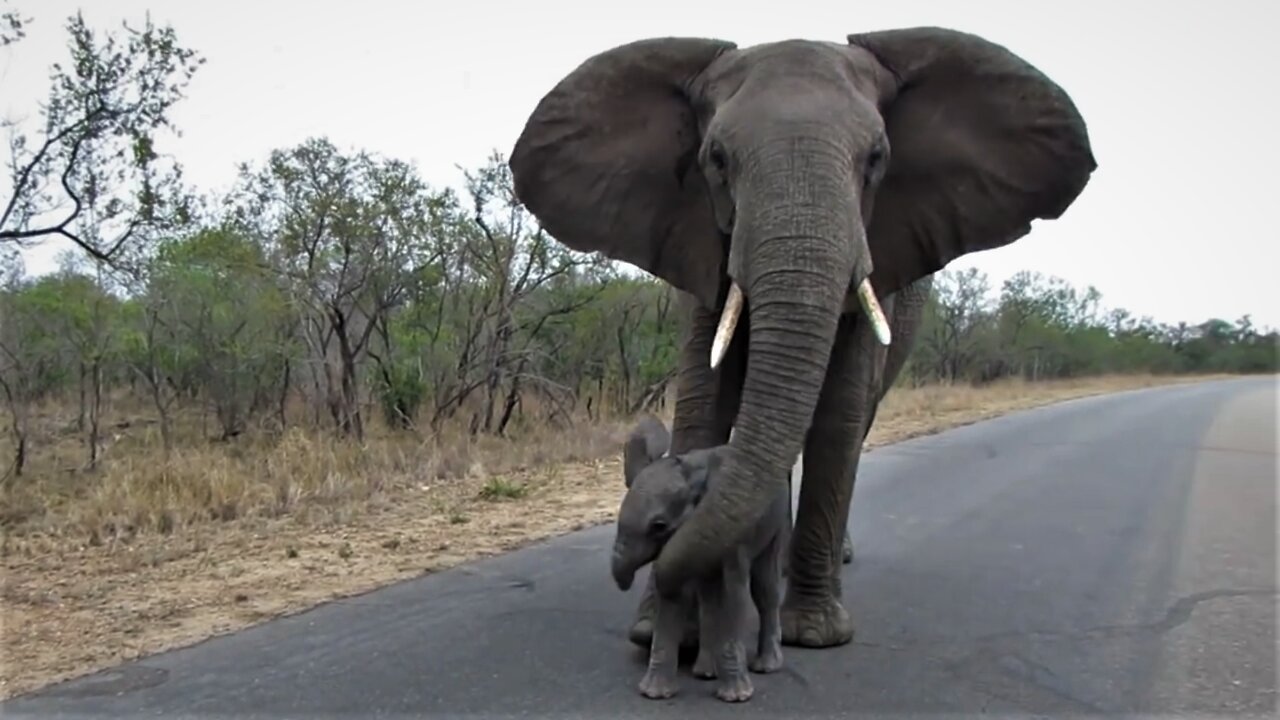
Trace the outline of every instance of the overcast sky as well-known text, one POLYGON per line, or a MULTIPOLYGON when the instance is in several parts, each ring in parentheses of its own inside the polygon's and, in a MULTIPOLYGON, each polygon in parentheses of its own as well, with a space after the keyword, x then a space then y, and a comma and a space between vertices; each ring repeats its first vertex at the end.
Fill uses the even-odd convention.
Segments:
MULTIPOLYGON (((531 0, 303 2, 299 0, 9 0, 32 21, 27 39, 0 52, 0 113, 30 116, 47 91, 48 65, 65 57, 64 18, 81 6, 93 27, 118 27, 121 20, 140 21, 148 9, 157 23, 173 23, 181 41, 208 58, 173 117, 185 135, 167 146, 185 166, 188 179, 209 190, 229 186, 239 161, 260 162, 270 150, 324 134, 345 150, 360 147, 416 162, 427 181, 439 186, 460 182, 456 165, 477 166, 493 149, 508 152, 536 102, 559 78, 591 54, 634 39, 667 35, 715 36, 745 45, 796 37, 840 41, 848 32, 938 24, 980 34, 1021 54, 1068 90, 1086 119, 1099 167, 1081 197, 1059 222, 1038 223, 1031 234, 1009 247, 967 256, 950 267, 979 266, 997 283, 1022 268, 1062 276, 1080 287, 1091 283, 1102 292, 1104 304, 1170 322, 1252 314, 1256 324, 1280 326, 1275 210, 1280 204, 1277 131, 1280 121, 1274 74, 1280 62, 1275 31, 1280 5, 1269 0, 1016 2, 1011 0, 852 2, 848 0, 647 0, 631 3, 531 0)), ((28 271, 43 272, 53 267, 54 245, 27 255, 28 271)))

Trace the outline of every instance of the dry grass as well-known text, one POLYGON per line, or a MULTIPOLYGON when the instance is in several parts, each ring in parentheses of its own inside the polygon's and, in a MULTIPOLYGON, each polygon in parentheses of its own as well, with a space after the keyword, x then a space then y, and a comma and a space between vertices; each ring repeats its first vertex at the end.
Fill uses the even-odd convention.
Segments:
MULTIPOLYGON (((48 443, 32 463, 45 471, 4 488, 0 497, 5 573, 0 591, 3 661, 0 695, 5 697, 139 656, 190 643, 323 602, 612 519, 623 490, 618 452, 626 425, 618 423, 583 424, 570 433, 528 433, 517 441, 471 440, 461 435, 424 440, 382 433, 359 448, 318 432, 292 431, 271 442, 190 445, 164 460, 153 425, 132 423, 125 431, 113 430, 106 460, 95 474, 68 471, 84 462, 76 442, 48 443)), ((1204 379, 1128 376, 1033 384, 1008 381, 984 387, 932 387, 896 390, 887 397, 869 442, 876 446, 1055 401, 1123 389, 1204 379)), ((52 433, 64 433, 65 421, 51 421, 52 433)))
POLYGON ((980 387, 965 385, 933 385, 890 392, 878 411, 874 427, 866 441, 871 448, 972 423, 1020 410, 1076 398, 1154 386, 1221 379, 1234 376, 1224 375, 1170 376, 1166 375, 1110 375, 1087 378, 1047 381, 1034 383, 1017 379, 1004 380, 980 387))
MULTIPOLYGON (((289 517, 308 526, 347 522, 353 513, 376 508, 405 489, 454 479, 489 478, 520 469, 605 457, 616 450, 626 429, 619 422, 585 423, 568 433, 542 428, 521 431, 515 442, 488 436, 473 437, 451 426, 430 437, 387 430, 374 422, 363 445, 335 438, 329 430, 294 427, 277 436, 266 432, 249 432, 230 442, 214 442, 198 416, 180 416, 175 423, 175 449, 171 457, 164 457, 157 424, 145 417, 146 408, 117 400, 119 418, 108 428, 97 471, 85 472, 87 454, 71 413, 57 408, 43 408, 33 433, 32 454, 25 477, 0 489, 0 522, 12 533, 29 541, 37 536, 57 546, 86 543, 93 546, 131 541, 136 535, 181 533, 204 524, 289 517)), ((7 436, 0 436, 0 463, 11 456, 7 436)))

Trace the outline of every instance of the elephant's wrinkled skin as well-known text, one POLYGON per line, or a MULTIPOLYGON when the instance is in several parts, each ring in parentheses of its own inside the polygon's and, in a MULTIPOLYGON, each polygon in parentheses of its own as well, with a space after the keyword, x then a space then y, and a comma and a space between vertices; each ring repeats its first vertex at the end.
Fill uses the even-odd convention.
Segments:
MULTIPOLYGON (((755 689, 746 671, 770 674, 782 666, 780 614, 783 553, 791 526, 790 496, 785 487, 779 488, 768 509, 726 557, 721 567, 704 577, 697 577, 677 598, 657 597, 657 631, 653 633, 648 668, 638 688, 649 698, 667 698, 675 694, 678 650, 690 593, 695 592, 701 614, 699 652, 692 671, 700 678, 718 678, 716 697, 729 702, 749 701, 755 689), (760 617, 754 657, 748 662, 741 639, 749 624, 748 603, 753 604, 760 617)), ((632 585, 636 571, 656 558, 664 544, 692 513, 709 488, 718 483, 724 446, 665 457, 665 430, 655 418, 646 417, 631 434, 624 453, 624 475, 627 491, 619 511, 610 569, 619 588, 625 591, 632 585)))
POLYGON ((1032 220, 1057 218, 1078 198, 1096 167, 1084 121, 1064 90, 1018 56, 980 37, 939 28, 915 28, 849 35, 846 44, 793 40, 742 48, 720 39, 655 38, 622 45, 590 58, 556 84, 534 109, 509 158, 518 197, 554 238, 577 251, 594 251, 637 266, 681 289, 690 331, 680 359, 671 453, 724 445, 723 476, 669 541, 651 567, 657 591, 673 597, 689 579, 712 571, 769 505, 803 449, 803 480, 792 539, 782 620, 784 643, 833 646, 852 639, 852 624, 841 602, 839 560, 858 454, 890 372, 884 340, 892 351, 908 352, 917 313, 892 307, 915 305, 914 285, 962 255, 1007 245, 1029 232, 1032 220), (722 310, 745 296, 745 309, 719 366, 711 367, 712 344, 722 310), (874 322, 876 297, 899 330, 896 336, 874 322))

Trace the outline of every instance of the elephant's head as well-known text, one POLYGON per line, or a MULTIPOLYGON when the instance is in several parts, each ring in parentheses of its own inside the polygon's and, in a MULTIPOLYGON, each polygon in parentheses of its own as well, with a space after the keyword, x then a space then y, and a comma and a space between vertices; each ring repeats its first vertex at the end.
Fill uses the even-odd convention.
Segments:
POLYGON ((655 418, 662 433, 655 433, 652 427, 634 432, 627 445, 624 466, 624 479, 627 491, 619 510, 611 562, 612 574, 619 588, 625 591, 629 589, 638 570, 656 558, 666 543, 690 516, 705 494, 711 474, 719 470, 722 448, 696 450, 681 456, 664 457, 665 443, 646 443, 645 440, 667 432, 655 418))
POLYGON ((875 301, 971 252, 1003 246, 1026 234, 1036 218, 1056 218, 1077 198, 1096 166, 1083 121, 1066 92, 1022 59, 979 37, 932 27, 850 35, 847 44, 789 41, 744 48, 713 39, 660 38, 623 45, 588 59, 558 83, 535 108, 509 159, 518 196, 551 235, 574 250, 595 251, 642 268, 723 313, 716 360, 736 322, 735 305, 745 298, 748 365, 733 437, 719 482, 654 564, 659 591, 673 593, 690 575, 707 571, 760 515, 799 453, 816 404, 841 312, 878 310, 875 301))

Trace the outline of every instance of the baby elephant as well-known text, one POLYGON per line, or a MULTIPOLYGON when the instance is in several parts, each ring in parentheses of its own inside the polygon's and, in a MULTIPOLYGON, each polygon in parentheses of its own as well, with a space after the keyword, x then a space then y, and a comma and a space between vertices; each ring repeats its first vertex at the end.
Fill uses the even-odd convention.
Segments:
MULTIPOLYGON (((790 530, 790 497, 785 485, 764 515, 713 576, 698 579, 681 600, 687 604, 696 593, 699 615, 699 652, 692 672, 701 679, 718 678, 717 698, 730 702, 749 701, 754 690, 746 670, 769 674, 782 666, 780 619, 782 560, 790 530), (747 664, 742 639, 749 617, 748 602, 753 602, 760 618, 755 657, 747 664)), ((719 475, 724 447, 699 450, 679 456, 664 457, 667 445, 665 428, 655 418, 646 418, 633 432, 627 446, 624 473, 627 491, 620 508, 612 560, 612 573, 619 588, 628 591, 638 569, 653 561, 672 534, 686 519, 719 475)), ((638 688, 648 698, 667 698, 676 694, 676 669, 684 616, 684 607, 658 596, 648 669, 638 688)))

